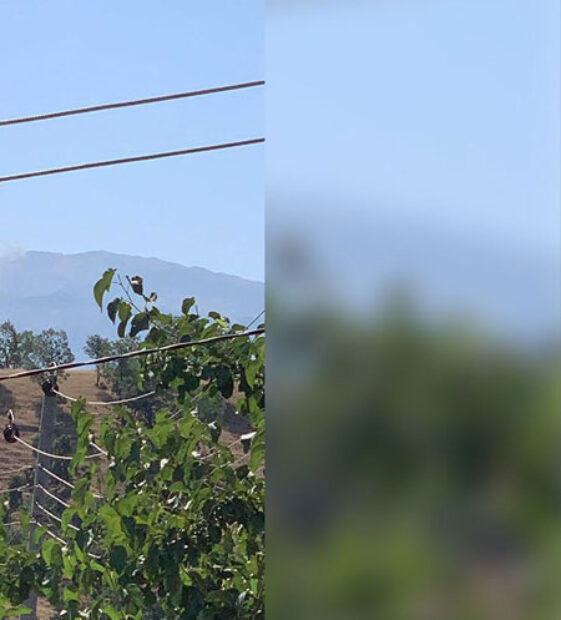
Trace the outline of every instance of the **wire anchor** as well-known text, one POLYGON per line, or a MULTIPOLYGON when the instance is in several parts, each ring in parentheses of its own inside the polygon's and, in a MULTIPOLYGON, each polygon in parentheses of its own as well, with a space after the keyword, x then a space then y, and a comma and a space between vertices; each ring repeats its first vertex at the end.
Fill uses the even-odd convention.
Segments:
POLYGON ((58 389, 56 363, 52 361, 48 368, 53 368, 48 373, 48 375, 41 385, 42 389, 46 397, 55 397, 58 389))
POLYGON ((13 411, 11 409, 7 412, 8 422, 5 427, 3 432, 5 441, 9 443, 15 443, 20 436, 19 429, 15 422, 15 417, 13 411))

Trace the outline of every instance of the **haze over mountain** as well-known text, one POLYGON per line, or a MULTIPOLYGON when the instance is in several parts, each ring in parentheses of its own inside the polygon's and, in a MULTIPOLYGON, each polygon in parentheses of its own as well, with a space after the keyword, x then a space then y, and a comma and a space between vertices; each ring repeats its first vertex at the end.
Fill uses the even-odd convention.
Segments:
POLYGON ((101 313, 93 298, 93 285, 107 268, 116 267, 122 275, 142 275, 148 293, 155 291, 159 295, 157 304, 161 311, 179 313, 184 297, 195 297, 201 315, 215 309, 235 321, 247 324, 264 308, 264 284, 223 273, 215 273, 200 267, 189 267, 156 259, 110 253, 101 251, 67 255, 59 253, 30 251, 10 254, 0 258, 0 322, 10 319, 18 330, 28 329, 38 331, 48 328, 63 329, 67 332, 73 352, 78 359, 84 359, 82 348, 88 335, 96 333, 116 339, 116 329, 106 315, 101 313))
POLYGON ((334 303, 343 313, 356 312, 363 316, 372 316, 395 290, 407 290, 419 310, 432 317, 456 317, 498 337, 525 343, 557 342, 561 334, 561 249, 558 239, 558 229, 544 231, 542 245, 536 245, 525 239, 479 233, 440 223, 435 219, 407 217, 380 209, 362 213, 343 208, 336 202, 324 202, 331 208, 319 218, 315 209, 296 203, 289 219, 289 201, 270 202, 268 227, 272 232, 268 239, 268 281, 275 293, 296 307, 317 307, 326 302, 334 303))

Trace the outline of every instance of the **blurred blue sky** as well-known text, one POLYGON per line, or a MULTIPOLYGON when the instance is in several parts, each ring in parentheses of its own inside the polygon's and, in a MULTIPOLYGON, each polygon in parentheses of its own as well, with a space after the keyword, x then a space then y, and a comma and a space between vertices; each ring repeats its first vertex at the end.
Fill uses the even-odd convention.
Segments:
MULTIPOLYGON (((188 2, 177 0, 161 3, 57 0, 49 3, 35 1, 3 3, 0 12, 0 52, 2 59, 0 119, 264 78, 263 22, 263 3, 255 0, 188 2)), ((263 146, 252 146, 231 150, 2 184, 0 190, 2 221, 0 240, 5 250, 19 246, 26 249, 74 252, 99 249, 155 257, 262 280, 264 265, 263 146)), ((0 175, 85 162, 263 136, 263 88, 0 129, 0 175)))
POLYGON ((350 218, 353 209, 390 215, 397 223, 400 219, 485 242, 551 258, 559 255, 560 197, 560 2, 556 0, 376 0, 369 2, 271 2, 268 7, 267 48, 268 190, 282 201, 283 211, 295 202, 326 208, 338 206, 350 218))
MULTIPOLYGON (((268 186, 275 196, 283 196, 282 209, 322 206, 373 213, 513 250, 556 259, 559 255, 560 151, 560 12, 558 0, 377 0, 370 2, 270 2, 267 9, 267 88, 268 186)), ((264 10, 262 1, 134 3, 61 1, 47 4, 36 1, 4 4, 0 24, 0 48, 3 60, 0 118, 261 78, 264 73, 264 10)), ((152 256, 254 278, 263 277, 263 148, 261 146, 0 185, 4 245, 69 252, 98 248, 152 256)), ((0 174, 258 136, 264 132, 262 88, 185 101, 6 128, 0 132, 0 174)))
POLYGON ((432 313, 460 316, 508 336, 549 339, 561 326, 561 261, 560 0, 385 0, 334 2, 275 0, 267 5, 266 33, 267 65, 267 268, 269 285, 288 304, 317 308, 326 300, 348 310, 351 306, 369 313, 396 285, 409 287, 418 301, 432 313))

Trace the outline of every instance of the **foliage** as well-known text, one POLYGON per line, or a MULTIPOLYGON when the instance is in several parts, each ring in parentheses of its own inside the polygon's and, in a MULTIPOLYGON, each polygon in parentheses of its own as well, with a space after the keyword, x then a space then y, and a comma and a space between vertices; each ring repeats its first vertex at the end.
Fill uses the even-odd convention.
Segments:
POLYGON ((46 366, 53 363, 58 364, 70 363, 74 360, 74 356, 71 352, 67 335, 64 330, 55 330, 51 328, 43 331, 34 338, 32 351, 30 351, 28 360, 25 360, 24 367, 28 366, 35 367, 46 366))
POLYGON ((19 333, 10 321, 6 321, 0 327, 0 368, 21 368, 28 369, 47 366, 53 363, 60 364, 74 361, 74 356, 70 348, 67 333, 63 330, 48 329, 36 334, 28 330, 19 333))
MULTIPOLYGON (((7 517, 15 517, 15 513, 24 503, 25 497, 21 490, 14 490, 5 496, 4 505, 7 517)), ((19 489, 33 482, 33 473, 31 469, 26 469, 12 476, 7 486, 10 489, 19 489)))
MULTIPOLYGON (((136 358, 128 359, 124 358, 105 363, 96 367, 97 372, 96 383, 100 388, 108 388, 113 396, 119 399, 125 399, 137 396, 139 392, 138 383, 140 364, 136 358)), ((93 335, 88 338, 88 343, 95 345, 87 347, 86 353, 92 357, 100 357, 124 354, 139 348, 141 342, 138 337, 133 338, 128 336, 112 341, 97 335, 93 335)), ((136 411, 141 413, 148 424, 153 424, 155 411, 166 402, 165 394, 158 397, 151 397, 131 402, 129 406, 136 411)), ((150 387, 145 387, 146 391, 152 391, 156 384, 152 381, 150 387)))
MULTIPOLYGON (((98 358, 108 356, 112 353, 112 343, 107 339, 98 334, 93 334, 88 337, 83 351, 91 358, 98 358)), ((96 386, 99 386, 100 382, 102 368, 99 364, 96 368, 96 386)))
MULTIPOLYGON (((85 459, 91 439, 94 419, 80 400, 71 408, 77 431, 76 452, 69 471, 77 479, 70 508, 63 513, 61 535, 69 541, 64 547, 53 539, 44 538, 40 553, 27 553, 23 546, 4 545, 0 528, 0 610, 22 604, 32 589, 62 608, 61 618, 123 619, 180 618, 202 620, 240 618, 263 618, 264 580, 264 482, 262 474, 264 450, 264 337, 243 338, 146 356, 138 361, 137 391, 153 385, 170 403, 158 411, 151 429, 130 409, 117 408, 103 420, 97 442, 109 453, 106 465, 85 459), (230 449, 219 443, 220 419, 210 422, 197 411, 201 399, 230 399, 236 396, 238 410, 249 417, 254 430, 248 448, 248 465, 239 463, 230 449), (101 480, 104 499, 97 499, 92 490, 92 480, 101 480)), ((245 331, 242 325, 231 325, 228 319, 215 312, 205 319, 192 312, 194 299, 185 299, 180 317, 162 314, 155 305, 156 294, 145 295, 141 277, 127 278, 126 296, 113 299, 105 306, 110 319, 117 324, 119 337, 137 338, 141 333, 146 337, 138 346, 145 348, 245 331)), ((94 288, 94 295, 101 309, 117 272, 108 270, 94 288)), ((39 538, 45 533, 39 527, 34 534, 39 538)))
POLYGON ((280 344, 275 353, 274 403, 284 414, 273 430, 276 454, 291 457, 276 461, 274 488, 268 506, 275 514, 275 527, 268 541, 269 566, 268 613, 293 620, 320 618, 327 620, 346 618, 499 620, 517 618, 547 620, 560 616, 561 602, 558 580, 561 557, 559 453, 561 446, 560 346, 553 338, 549 348, 526 348, 471 329, 462 321, 430 321, 418 309, 392 305, 373 320, 358 320, 343 314, 316 309, 308 315, 276 315, 275 337, 280 344))
POLYGON ((15 327, 9 320, 0 325, 0 366, 3 368, 12 368, 20 365, 19 358, 19 335, 15 327))

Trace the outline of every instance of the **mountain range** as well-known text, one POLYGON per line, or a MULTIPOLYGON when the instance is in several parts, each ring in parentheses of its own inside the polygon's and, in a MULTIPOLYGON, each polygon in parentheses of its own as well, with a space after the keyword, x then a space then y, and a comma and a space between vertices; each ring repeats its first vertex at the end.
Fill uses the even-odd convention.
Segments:
POLYGON ((433 213, 431 217, 414 216, 389 209, 355 209, 351 202, 346 208, 336 201, 320 201, 321 209, 301 203, 282 198, 268 202, 268 283, 275 295, 290 302, 291 306, 309 308, 312 312, 328 303, 345 314, 353 312, 370 320, 396 290, 407 291, 418 310, 433 320, 453 318, 497 338, 530 345, 559 342, 561 335, 561 246, 557 227, 543 226, 543 242, 539 245, 509 231, 507 221, 502 236, 482 229, 467 229, 450 222, 442 221, 433 213))
POLYGON ((195 296, 200 314, 215 310, 241 324, 248 324, 264 307, 264 283, 222 273, 216 273, 200 267, 189 267, 155 258, 148 258, 97 251, 76 254, 31 251, 0 258, 0 322, 11 320, 18 330, 40 331, 47 328, 64 329, 68 334, 71 347, 77 359, 84 359, 83 347, 88 335, 96 333, 116 339, 116 329, 105 313, 101 313, 93 297, 93 286, 107 268, 114 267, 124 276, 142 275, 147 293, 154 291, 158 294, 157 306, 164 312, 180 313, 182 299, 195 296))

